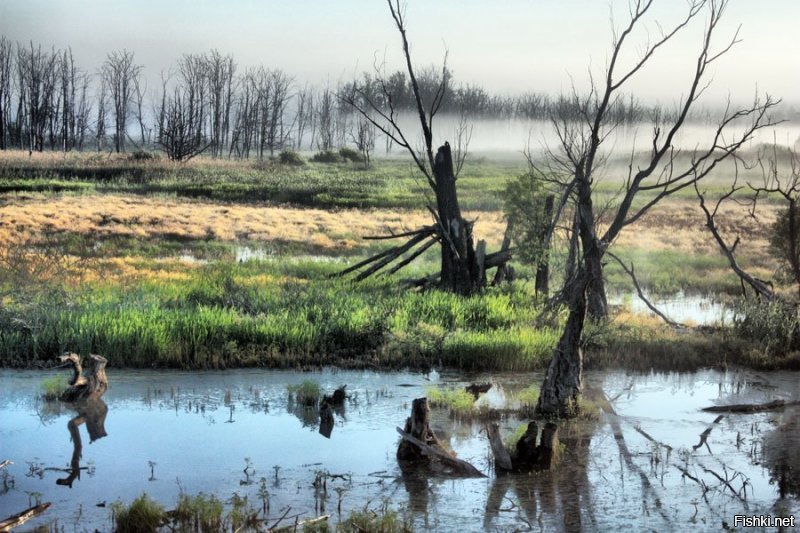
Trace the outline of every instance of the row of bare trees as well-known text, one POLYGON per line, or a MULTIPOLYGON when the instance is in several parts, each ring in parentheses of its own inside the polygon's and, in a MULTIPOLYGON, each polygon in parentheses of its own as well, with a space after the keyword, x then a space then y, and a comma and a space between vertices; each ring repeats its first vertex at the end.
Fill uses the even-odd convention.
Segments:
MULTIPOLYGON (((0 36, 0 149, 15 148, 33 151, 53 150, 112 149, 120 153, 133 146, 138 149, 162 148, 171 159, 182 160, 207 150, 214 157, 266 157, 284 148, 329 150, 352 144, 365 156, 374 150, 378 132, 363 117, 359 119, 340 96, 352 94, 356 88, 381 111, 416 112, 414 81, 403 70, 380 76, 365 74, 361 80, 318 88, 299 86, 291 76, 281 70, 258 67, 240 72, 233 57, 214 50, 203 54, 185 54, 169 74, 162 74, 161 86, 147 90, 143 65, 137 64, 133 51, 112 51, 95 73, 78 67, 71 50, 43 49, 41 45, 16 43, 0 36)), ((518 96, 499 97, 476 85, 454 85, 450 70, 420 69, 415 78, 417 89, 424 99, 432 98, 446 76, 447 80, 438 111, 479 116, 543 119, 555 114, 571 120, 580 117, 581 107, 573 99, 562 96, 553 98, 533 92, 518 96)), ((635 122, 665 114, 656 107, 646 107, 632 97, 612 101, 608 111, 618 123, 635 122)), ((387 152, 395 145, 390 137, 384 137, 387 152)))

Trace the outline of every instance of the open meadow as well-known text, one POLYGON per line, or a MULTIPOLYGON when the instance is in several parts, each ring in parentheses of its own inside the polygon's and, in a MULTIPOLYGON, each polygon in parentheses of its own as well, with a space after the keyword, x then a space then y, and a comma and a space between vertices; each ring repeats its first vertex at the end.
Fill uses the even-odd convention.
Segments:
MULTIPOLYGON (((516 261, 517 280, 465 299, 452 294, 408 289, 401 281, 436 272, 438 257, 434 247, 400 272, 360 282, 336 273, 391 244, 362 237, 407 231, 431 223, 420 184, 404 159, 378 159, 369 170, 357 163, 304 163, 298 166, 201 158, 179 165, 151 157, 143 161, 124 155, 7 152, 0 155, 0 170, 3 174, 0 219, 1 263, 4 301, 0 356, 6 366, 44 366, 65 350, 106 353, 114 365, 136 367, 219 368, 238 366, 315 367, 326 365, 427 368, 441 365, 464 369, 538 369, 545 365, 558 338, 560 315, 539 316, 544 300, 533 292, 532 267, 516 261)), ((635 266, 640 283, 650 295, 664 297, 679 293, 732 302, 741 287, 706 230, 702 214, 691 196, 677 195, 658 205, 617 240, 612 250, 635 266)), ((675 332, 651 317, 630 312, 627 307, 635 295, 629 276, 612 261, 607 270, 609 291, 619 299, 612 322, 590 338, 587 365, 689 367, 740 360, 773 367, 784 363, 762 360, 754 347, 723 329, 705 333, 675 332)), ((526 171, 523 160, 478 158, 466 166, 458 184, 468 218, 475 220, 475 236, 497 249, 507 226, 503 210, 505 183, 526 171)), ((769 253, 768 233, 776 211, 767 203, 757 218, 748 216, 747 207, 729 203, 721 213, 719 225, 727 235, 740 235, 739 262, 761 277, 770 278, 779 266, 769 253)), ((554 286, 562 275, 566 241, 559 239, 552 254, 554 286)), ((601 185, 606 201, 612 201, 620 179, 611 172, 601 185)), ((724 191, 725 179, 718 178, 709 185, 724 191)))

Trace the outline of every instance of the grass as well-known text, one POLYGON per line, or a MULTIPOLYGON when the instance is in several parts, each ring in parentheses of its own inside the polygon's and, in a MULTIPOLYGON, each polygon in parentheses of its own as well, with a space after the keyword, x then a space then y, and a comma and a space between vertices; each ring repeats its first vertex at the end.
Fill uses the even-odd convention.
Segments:
POLYGON ((336 531, 343 533, 370 532, 373 533, 405 533, 413 531, 411 525, 407 520, 401 519, 397 512, 388 510, 383 510, 379 512, 373 511, 366 508, 360 511, 352 511, 346 520, 337 525, 336 531))
POLYGON ((319 404, 322 394, 321 389, 318 383, 309 380, 305 380, 299 384, 293 385, 287 385, 287 390, 289 394, 290 401, 296 402, 304 406, 315 407, 319 404))
POLYGON ((43 398, 48 401, 53 401, 58 399, 68 389, 68 384, 64 376, 58 375, 44 379, 41 384, 43 398))
POLYGON ((468 418, 476 416, 480 416, 481 407, 476 407, 473 395, 467 392, 462 388, 427 387, 426 393, 430 406, 447 409, 450 415, 459 418, 468 418))
MULTIPOLYGON (((394 279, 380 279, 356 284, 347 280, 327 278, 341 265, 315 261, 268 260, 235 264, 186 265, 179 262, 137 259, 103 264, 93 273, 84 272, 84 282, 61 296, 11 301, 0 311, 0 360, 7 366, 32 366, 51 359, 66 350, 107 355, 110 365, 121 367, 224 368, 235 366, 301 367, 334 364, 349 366, 427 367, 432 364, 474 369, 541 367, 548 354, 547 343, 555 341, 554 329, 535 330, 528 327, 536 313, 534 299, 523 286, 516 289, 493 289, 468 299, 435 291, 421 293, 403 290, 394 279), (487 357, 487 346, 505 344, 487 357)), ((59 284, 72 284, 60 278, 59 284)))
MULTIPOLYGON (((356 367, 428 367, 433 365, 472 370, 539 370, 549 360, 560 333, 559 321, 534 327, 539 305, 526 278, 534 273, 528 265, 516 265, 522 279, 511 286, 468 298, 433 291, 420 293, 398 288, 398 278, 425 275, 438 269, 437 251, 433 248, 397 276, 357 284, 328 277, 347 265, 394 243, 361 240, 361 236, 412 229, 431 222, 423 207, 425 186, 402 159, 378 160, 368 172, 351 163, 284 165, 278 163, 198 159, 183 165, 104 154, 33 154, 10 152, 0 154, 0 222, 0 365, 36 366, 67 350, 107 354, 111 365, 132 367, 223 368, 234 366, 304 367, 331 364, 356 367), (268 259, 235 264, 244 245, 265 253, 268 259)), ((615 242, 612 250, 635 267, 640 280, 649 293, 735 293, 740 287, 703 229, 702 218, 693 200, 675 197, 653 209, 615 242)), ((587 365, 665 366, 675 361, 681 368, 737 360, 766 364, 754 344, 722 332, 705 336, 671 331, 621 314, 608 327, 588 331, 587 365)), ((499 194, 508 179, 522 172, 519 163, 480 160, 466 166, 458 181, 462 204, 469 218, 478 218, 475 237, 487 239, 490 252, 498 246, 505 226, 499 194)), ((740 263, 760 277, 768 278, 777 266, 769 257, 766 229, 775 211, 767 209, 759 222, 744 216, 741 208, 727 207, 720 212, 720 226, 726 235, 747 235, 739 247, 740 263)), ((607 263, 608 290, 629 293, 632 284, 614 262, 607 263)), ((564 243, 556 239, 552 286, 557 286, 564 243)))
POLYGON ((146 494, 141 494, 143 495, 136 499, 128 506, 119 501, 112 503, 112 510, 116 526, 115 533, 154 533, 166 522, 167 518, 166 512, 162 506, 153 500, 146 494))

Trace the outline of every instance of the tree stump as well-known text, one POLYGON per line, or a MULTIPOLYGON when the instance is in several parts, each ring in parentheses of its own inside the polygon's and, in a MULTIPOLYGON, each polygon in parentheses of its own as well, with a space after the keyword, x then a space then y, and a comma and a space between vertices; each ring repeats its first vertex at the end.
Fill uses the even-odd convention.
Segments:
POLYGON ((499 434, 498 426, 495 422, 486 427, 496 465, 497 472, 526 472, 548 470, 554 465, 556 447, 558 443, 558 426, 551 422, 546 423, 541 432, 541 436, 538 440, 538 424, 533 421, 528 424, 525 432, 516 445, 515 454, 510 454, 503 444, 499 434))
POLYGON ((101 356, 93 354, 89 356, 90 364, 88 375, 84 375, 81 362, 80 355, 73 353, 68 353, 63 355, 59 359, 64 363, 71 364, 73 369, 73 375, 70 381, 70 387, 59 397, 62 401, 72 403, 92 399, 99 399, 106 391, 108 387, 108 381, 105 370, 108 360, 101 356))
POLYGON ((402 437, 397 450, 397 457, 402 469, 412 466, 419 466, 423 468, 427 468, 430 473, 458 477, 487 477, 469 463, 458 458, 442 446, 429 426, 429 416, 430 412, 426 398, 419 398, 412 401, 412 414, 406 421, 404 429, 397 428, 398 432, 402 437))

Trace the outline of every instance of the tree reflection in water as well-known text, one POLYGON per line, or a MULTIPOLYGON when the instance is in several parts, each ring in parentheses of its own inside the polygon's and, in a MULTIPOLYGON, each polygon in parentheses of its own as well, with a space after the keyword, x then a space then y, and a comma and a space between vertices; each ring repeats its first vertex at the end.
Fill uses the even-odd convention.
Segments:
POLYGON ((82 456, 82 442, 79 427, 85 423, 91 443, 108 435, 104 426, 109 407, 101 398, 93 398, 71 406, 77 411, 77 415, 68 422, 67 426, 73 445, 73 452, 68 476, 55 480, 58 485, 67 486, 71 488, 75 479, 80 479, 80 460, 82 456))

